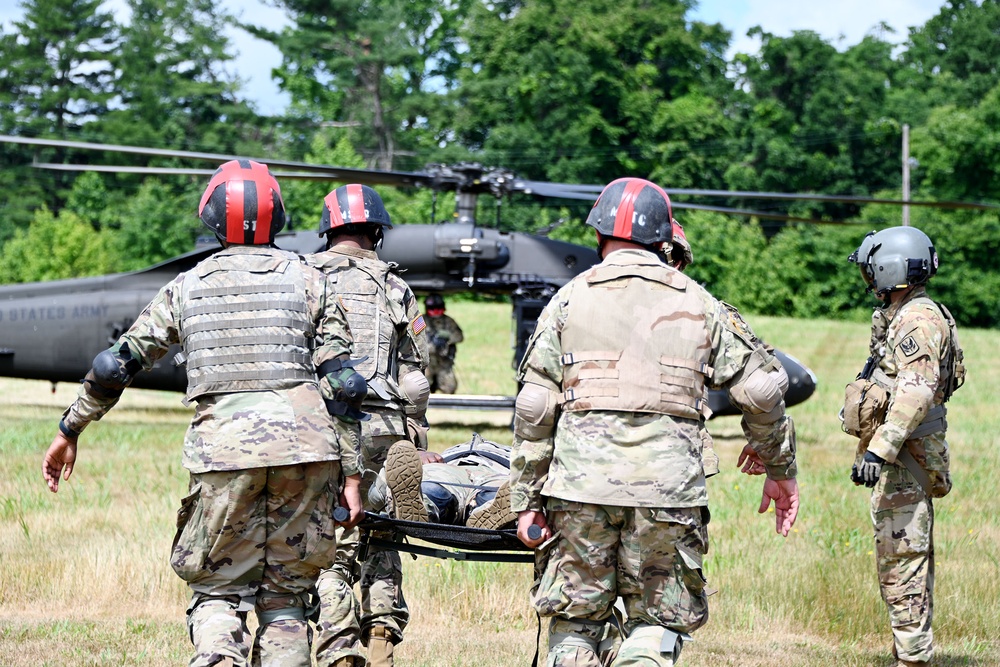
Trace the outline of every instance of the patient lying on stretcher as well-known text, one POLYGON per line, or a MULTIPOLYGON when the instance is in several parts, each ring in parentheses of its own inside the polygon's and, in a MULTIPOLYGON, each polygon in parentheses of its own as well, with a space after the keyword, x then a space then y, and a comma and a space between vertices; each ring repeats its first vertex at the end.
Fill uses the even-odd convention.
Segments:
POLYGON ((397 519, 490 529, 499 529, 516 524, 517 515, 511 511, 509 487, 510 447, 484 440, 475 433, 471 441, 450 448, 441 453, 441 461, 422 463, 420 455, 411 443, 404 441, 398 442, 390 448, 384 468, 368 490, 369 507, 377 511, 387 511, 397 519))

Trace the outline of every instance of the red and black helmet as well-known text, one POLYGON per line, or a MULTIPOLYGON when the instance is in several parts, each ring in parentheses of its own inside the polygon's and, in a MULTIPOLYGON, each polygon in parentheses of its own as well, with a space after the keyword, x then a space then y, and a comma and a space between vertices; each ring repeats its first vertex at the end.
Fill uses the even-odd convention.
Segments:
POLYGON ((671 240, 673 235, 671 202, 663 189, 651 182, 640 178, 622 178, 614 181, 606 186, 592 208, 586 222, 604 237, 612 237, 647 246, 655 246, 671 240))
POLYGON ((324 205, 318 233, 324 235, 337 228, 349 225, 372 225, 392 229, 390 217, 380 196, 370 187, 358 184, 349 184, 335 189, 324 198, 324 205))
POLYGON ((264 164, 246 159, 228 161, 217 169, 201 199, 198 210, 201 221, 215 232, 216 236, 230 244, 245 245, 269 245, 285 225, 285 211, 278 183, 264 164))
POLYGON ((683 228, 676 220, 672 220, 672 238, 670 246, 669 263, 677 269, 683 272, 689 265, 693 263, 693 253, 691 245, 686 239, 686 235, 683 228))

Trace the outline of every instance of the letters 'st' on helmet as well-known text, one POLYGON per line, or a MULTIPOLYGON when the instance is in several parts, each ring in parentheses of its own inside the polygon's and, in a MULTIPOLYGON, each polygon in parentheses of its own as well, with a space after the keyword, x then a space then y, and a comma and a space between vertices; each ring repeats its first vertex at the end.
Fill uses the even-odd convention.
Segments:
POLYGON ((285 225, 285 211, 278 183, 265 165, 252 160, 240 159, 227 162, 220 166, 212 177, 200 201, 198 210, 201 221, 214 232, 219 239, 236 245, 269 245, 285 225))
POLYGON ((640 178, 624 178, 613 181, 605 187, 588 216, 586 224, 594 228, 604 237, 613 237, 646 246, 655 246, 672 240, 673 233, 671 204, 668 196, 663 189, 651 182, 640 178))
POLYGON ((871 241, 864 258, 860 255, 866 250, 866 242, 857 251, 858 257, 851 256, 852 261, 856 261, 861 266, 865 278, 879 296, 890 292, 924 284, 936 273, 939 265, 939 259, 933 244, 927 235, 918 229, 907 226, 887 228, 867 237, 865 242, 871 241))
POLYGON ((335 189, 325 197, 319 232, 321 236, 337 228, 349 225, 370 225, 392 229, 390 217, 380 196, 370 187, 358 184, 349 184, 335 189))

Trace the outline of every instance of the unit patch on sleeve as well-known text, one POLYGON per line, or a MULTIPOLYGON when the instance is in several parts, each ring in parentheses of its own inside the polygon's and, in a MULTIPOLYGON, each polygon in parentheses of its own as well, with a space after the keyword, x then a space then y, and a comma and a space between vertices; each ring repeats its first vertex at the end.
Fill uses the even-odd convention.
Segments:
POLYGON ((912 356, 919 351, 920 347, 912 336, 909 336, 900 343, 900 350, 908 357, 912 356))

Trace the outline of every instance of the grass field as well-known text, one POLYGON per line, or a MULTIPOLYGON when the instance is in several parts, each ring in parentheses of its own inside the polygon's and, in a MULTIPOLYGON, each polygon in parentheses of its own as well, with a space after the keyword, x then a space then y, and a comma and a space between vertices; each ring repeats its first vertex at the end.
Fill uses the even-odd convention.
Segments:
MULTIPOLYGON (((41 456, 53 436, 60 413, 74 398, 76 387, 0 379, 0 665, 12 667, 99 665, 185 665, 190 649, 183 621, 187 592, 167 563, 177 504, 186 489, 186 473, 180 466, 180 447, 190 414, 176 394, 132 390, 112 413, 84 434, 74 477, 55 496, 46 490, 40 474, 41 456)), ((711 620, 685 649, 681 664, 690 667, 835 665, 884 667, 891 662, 888 622, 876 586, 867 493, 847 480, 854 442, 840 431, 836 417, 845 383, 852 379, 867 352, 867 326, 851 323, 750 318, 758 333, 813 368, 820 381, 815 397, 791 410, 797 425, 802 506, 798 524, 786 540, 774 534, 773 515, 757 516, 760 480, 738 475, 734 463, 742 443, 738 419, 729 417, 711 421, 724 471, 708 482, 712 506, 711 547, 706 566, 710 586, 720 590, 710 600, 711 620)), ((1000 666, 1000 441, 1000 410, 993 401, 1000 376, 1000 331, 963 331, 969 380, 950 405, 949 417, 955 487, 950 496, 936 502, 937 590, 934 624, 939 667, 1000 666)), ((407 595, 413 618, 406 640, 397 648, 397 663, 405 667, 529 665, 534 649, 536 619, 528 604, 529 565, 477 564, 404 557, 407 595)), ((461 393, 510 393, 515 388, 510 363, 510 309, 499 304, 455 302, 448 307, 467 333, 457 361, 461 393)), ((467 440, 473 430, 499 442, 509 442, 509 413, 431 412, 433 449, 467 440)))

